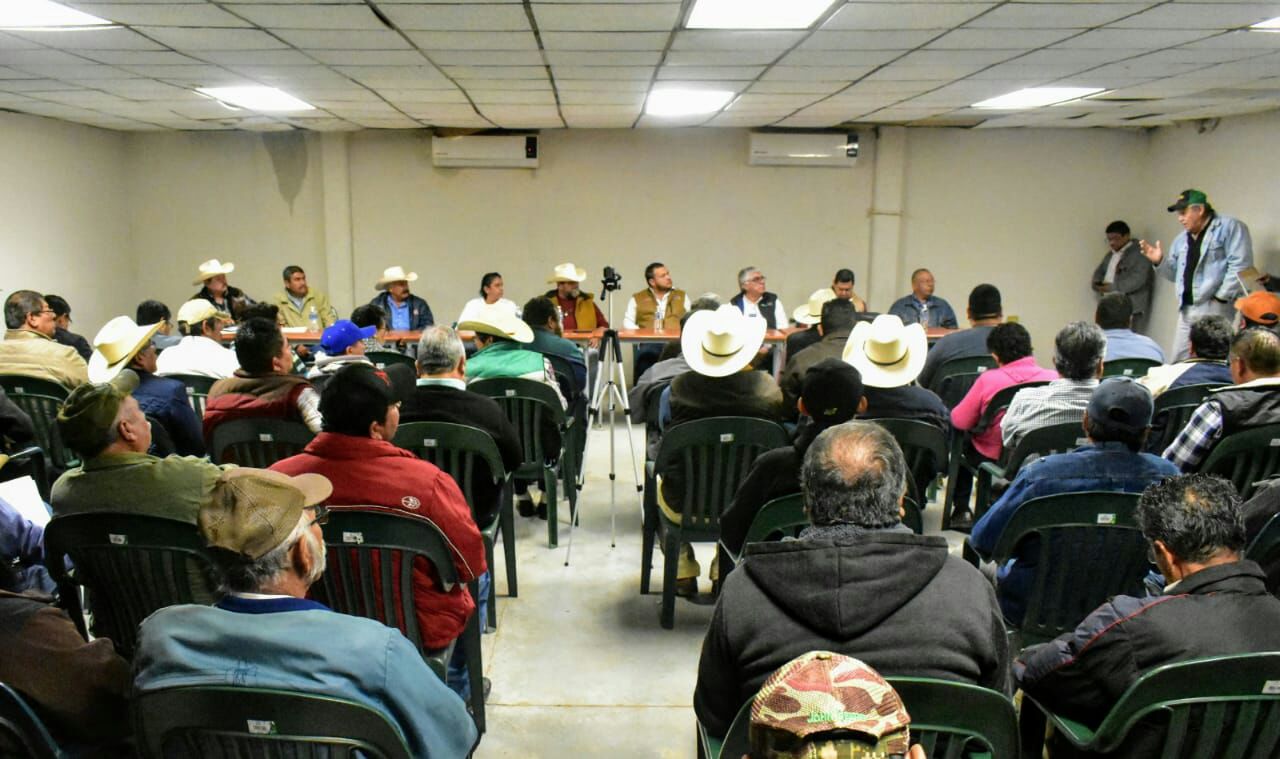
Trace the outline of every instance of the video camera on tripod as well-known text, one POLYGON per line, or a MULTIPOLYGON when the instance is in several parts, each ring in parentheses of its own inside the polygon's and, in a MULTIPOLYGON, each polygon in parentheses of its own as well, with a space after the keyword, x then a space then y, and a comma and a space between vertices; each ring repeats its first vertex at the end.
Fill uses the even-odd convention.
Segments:
POLYGON ((601 298, 606 298, 609 292, 618 291, 621 287, 621 282, 622 278, 612 266, 605 266, 603 270, 602 287, 603 292, 601 298))

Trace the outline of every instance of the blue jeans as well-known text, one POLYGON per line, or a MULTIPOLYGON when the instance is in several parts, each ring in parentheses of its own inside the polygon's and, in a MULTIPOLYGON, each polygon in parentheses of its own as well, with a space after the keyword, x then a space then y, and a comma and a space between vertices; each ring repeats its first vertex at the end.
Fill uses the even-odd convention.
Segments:
MULTIPOLYGON (((446 678, 446 684, 465 701, 470 701, 470 686, 469 671, 467 665, 465 641, 459 640, 448 663, 446 678)), ((487 624, 487 611, 491 576, 490 571, 478 576, 478 598, 476 598, 476 613, 482 630, 487 624)))

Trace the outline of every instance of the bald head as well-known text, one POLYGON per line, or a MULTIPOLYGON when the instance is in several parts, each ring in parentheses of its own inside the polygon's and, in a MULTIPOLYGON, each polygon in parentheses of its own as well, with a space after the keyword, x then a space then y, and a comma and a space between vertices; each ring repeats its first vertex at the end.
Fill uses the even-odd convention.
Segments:
POLYGON ((848 422, 830 427, 817 437, 806 453, 801 474, 806 506, 813 525, 849 524, 867 528, 889 527, 898 523, 901 500, 906 491, 907 474, 905 460, 896 440, 880 425, 870 422, 848 422))

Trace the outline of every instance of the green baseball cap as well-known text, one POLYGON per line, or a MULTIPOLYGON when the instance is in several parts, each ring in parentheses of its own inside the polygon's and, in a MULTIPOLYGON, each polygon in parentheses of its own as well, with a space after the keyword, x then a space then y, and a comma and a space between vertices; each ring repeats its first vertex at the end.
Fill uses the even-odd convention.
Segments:
POLYGON ((121 404, 139 384, 139 378, 132 370, 124 369, 108 382, 83 384, 73 389, 59 410, 56 419, 58 430, 65 445, 83 456, 90 455, 100 449, 117 417, 121 404))
POLYGON ((1170 212, 1179 211, 1193 205, 1208 205, 1208 200, 1206 194, 1200 190, 1194 189, 1185 189, 1179 196, 1172 205, 1166 209, 1170 212))

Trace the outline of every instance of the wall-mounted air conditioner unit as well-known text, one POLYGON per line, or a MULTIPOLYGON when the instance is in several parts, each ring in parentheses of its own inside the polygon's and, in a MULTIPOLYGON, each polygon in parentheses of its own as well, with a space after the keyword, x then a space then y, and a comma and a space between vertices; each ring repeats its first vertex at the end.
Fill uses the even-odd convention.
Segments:
POLYGON ((781 166, 853 167, 858 154, 858 137, 856 133, 810 132, 754 132, 750 134, 748 163, 752 165, 781 166))
POLYGON ((431 141, 433 164, 438 167, 463 168, 521 168, 534 169, 538 167, 538 137, 534 135, 468 135, 451 137, 433 136, 431 141))

